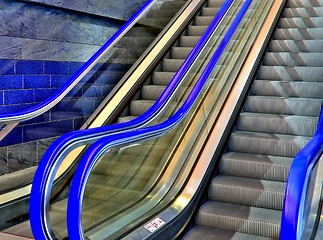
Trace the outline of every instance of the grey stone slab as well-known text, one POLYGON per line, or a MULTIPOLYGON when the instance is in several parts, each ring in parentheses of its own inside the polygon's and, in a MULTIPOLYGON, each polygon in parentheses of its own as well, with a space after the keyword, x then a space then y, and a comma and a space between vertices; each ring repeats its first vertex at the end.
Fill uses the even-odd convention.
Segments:
POLYGON ((8 173, 13 172, 37 165, 37 151, 36 142, 28 142, 30 143, 26 143, 14 145, 8 147, 8 173))
POLYGON ((22 42, 23 42, 21 38, 17 38, 4 36, 0 36, 0 59, 22 59, 22 42))
POLYGON ((8 164, 7 159, 8 161, 7 154, 7 147, 1 147, 0 150, 0 176, 8 173, 8 164))

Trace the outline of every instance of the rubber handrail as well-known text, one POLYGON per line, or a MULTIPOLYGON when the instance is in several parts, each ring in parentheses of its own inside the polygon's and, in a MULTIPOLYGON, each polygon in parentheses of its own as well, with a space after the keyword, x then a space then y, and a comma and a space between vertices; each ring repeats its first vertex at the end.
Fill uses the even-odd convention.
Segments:
POLYGON ((53 184, 54 178, 61 163, 65 156, 74 149, 82 145, 89 144, 107 135, 140 127, 150 121, 156 114, 162 110, 180 84, 183 77, 188 71, 214 30, 218 25, 232 4, 233 0, 227 0, 225 2, 202 37, 190 53, 165 89, 162 94, 149 110, 148 110, 142 115, 128 122, 95 128, 76 131, 62 135, 47 149, 37 168, 33 181, 30 199, 30 217, 33 234, 41 239, 54 234, 49 230, 48 207, 50 195, 49 194, 53 184))
POLYGON ((67 218, 68 234, 71 239, 84 239, 82 224, 82 208, 83 198, 87 181, 93 168, 100 157, 103 154, 110 148, 123 144, 143 141, 163 135, 175 128, 178 124, 186 115, 197 99, 202 89, 209 77, 228 43, 247 10, 252 1, 253 0, 246 0, 215 52, 195 85, 185 101, 178 111, 173 114, 170 118, 159 124, 152 126, 109 136, 101 139, 94 143, 84 154, 76 170, 72 181, 68 199, 67 218))
POLYGON ((70 79, 65 82, 63 86, 59 89, 52 95, 44 101, 32 107, 18 112, 2 114, 0 116, 0 123, 6 124, 25 121, 31 119, 40 115, 44 113, 53 107, 70 92, 73 88, 95 65, 104 55, 108 51, 118 42, 121 37, 125 35, 140 18, 152 7, 156 0, 149 0, 118 30, 87 62, 86 61, 81 67, 70 79))
POLYGON ((323 151, 323 105, 321 106, 321 112, 316 132, 313 137, 309 142, 295 157, 291 166, 285 192, 285 196, 282 213, 281 227, 280 240, 300 240, 304 229, 304 224, 303 217, 306 192, 312 170, 319 159, 323 151))

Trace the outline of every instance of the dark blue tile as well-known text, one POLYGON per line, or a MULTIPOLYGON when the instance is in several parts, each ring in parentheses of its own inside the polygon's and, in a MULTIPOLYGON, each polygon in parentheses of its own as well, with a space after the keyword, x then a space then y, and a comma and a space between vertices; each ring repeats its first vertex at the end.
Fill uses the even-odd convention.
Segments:
POLYGON ((5 137, 5 138, 0 141, 0 147, 5 146, 11 145, 13 144, 22 143, 22 127, 18 127, 20 126, 16 127, 5 137))
POLYGON ((22 111, 32 107, 36 104, 33 103, 28 103, 30 104, 24 104, 8 105, 4 105, 0 107, 0 114, 10 113, 14 113, 22 111))
POLYGON ((44 73, 47 74, 69 74, 69 66, 68 62, 45 62, 44 65, 44 73))
POLYGON ((68 64, 69 70, 69 74, 73 75, 74 74, 85 64, 81 62, 69 62, 68 64))
POLYGON ((103 87, 96 85, 87 85, 82 88, 83 92, 83 97, 98 97, 102 95, 101 92, 101 88, 103 87))
POLYGON ((14 74, 14 69, 15 61, 13 60, 0 60, 0 74, 3 75, 10 75, 14 74))
POLYGON ((35 91, 35 102, 41 102, 47 99, 55 93, 57 89, 43 88, 45 89, 37 89, 33 90, 35 91))
POLYGON ((91 98, 87 98, 85 99, 80 99, 76 100, 76 99, 67 100, 63 100, 56 105, 53 109, 53 111, 71 111, 79 113, 81 115, 87 115, 93 113, 95 109, 95 100, 91 98))
POLYGON ((70 75, 53 75, 55 76, 51 76, 51 87, 60 87, 64 85, 70 77, 70 75))
POLYGON ((78 98, 82 97, 83 92, 82 91, 81 87, 80 86, 76 86, 64 97, 67 98, 78 98))
MULTIPOLYGON (((3 99, 4 93, 4 91, 0 91, 0 105, 3 105, 4 103, 3 99)), ((0 106, 0 108, 1 108, 1 107, 0 106)))
POLYGON ((82 117, 74 118, 74 130, 79 130, 86 121, 87 120, 89 116, 84 116, 82 117))
POLYGON ((12 75, 8 75, 10 76, 0 76, 0 90, 17 89, 21 89, 23 86, 23 80, 22 76, 12 75))
POLYGON ((4 104, 7 105, 12 104, 29 103, 33 103, 35 100, 34 94, 34 90, 13 90, 9 91, 4 91, 4 104))
POLYGON ((56 121, 47 123, 32 125, 24 127, 23 130, 24 137, 23 140, 24 142, 37 140, 40 139, 58 136, 73 130, 73 121, 74 120, 70 119, 68 120, 56 121))
POLYGON ((50 87, 50 76, 48 75, 27 75, 25 76, 24 77, 24 87, 25 89, 34 88, 45 88, 50 87))
POLYGON ((42 74, 43 72, 43 62, 41 61, 22 60, 21 60, 16 63, 16 74, 42 74))
POLYGON ((109 85, 105 86, 102 86, 101 91, 101 96, 107 96, 112 90, 115 86, 116 85, 109 85))

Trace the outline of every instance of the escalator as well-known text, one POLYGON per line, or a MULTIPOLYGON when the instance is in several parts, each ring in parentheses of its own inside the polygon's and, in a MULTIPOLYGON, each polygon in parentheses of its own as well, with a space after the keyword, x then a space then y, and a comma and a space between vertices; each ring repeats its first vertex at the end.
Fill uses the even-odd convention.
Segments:
MULTIPOLYGON (((157 98, 157 97, 165 87, 167 83, 175 73, 175 72, 180 66, 190 51, 213 18, 211 16, 216 14, 223 2, 224 1, 209 1, 202 9, 199 15, 190 25, 188 28, 175 44, 176 46, 166 54, 166 58, 159 64, 149 80, 150 82, 155 84, 155 86, 150 86, 146 83, 142 90, 139 90, 129 107, 125 107, 125 109, 121 114, 121 118, 119 118, 119 122, 124 122, 125 120, 133 119, 134 117, 139 115, 150 106, 151 106, 153 102, 152 100, 157 98), (142 96, 145 100, 138 100, 142 96), (140 105, 136 104, 141 101, 140 105), (129 117, 125 115, 133 115, 129 117)), ((30 237, 32 236, 29 227, 29 223, 27 221, 22 225, 17 225, 4 231, 8 233, 18 233, 20 234, 26 230, 23 236, 30 237)), ((174 7, 179 7, 183 5, 184 1, 175 1, 172 11, 174 7)), ((196 4, 198 5, 197 9, 204 4, 203 2, 196 4)), ((65 230, 58 230, 63 236, 65 230)), ((89 122, 94 120, 90 118, 89 122)))
POLYGON ((323 38, 322 32, 323 22, 322 4, 317 1, 295 1, 291 0, 287 3, 261 63, 234 129, 229 138, 225 152, 221 157, 217 173, 208 187, 207 200, 199 209, 195 218, 195 225, 182 239, 279 239, 281 219, 286 183, 290 167, 294 157, 309 141, 315 132, 320 114, 323 96, 322 70, 322 51, 321 42, 323 38))

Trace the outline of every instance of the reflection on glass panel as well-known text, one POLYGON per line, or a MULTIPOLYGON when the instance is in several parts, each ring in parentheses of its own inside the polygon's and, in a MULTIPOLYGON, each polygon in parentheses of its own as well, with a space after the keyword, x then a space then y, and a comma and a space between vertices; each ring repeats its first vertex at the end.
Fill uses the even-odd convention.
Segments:
MULTIPOLYGON (((164 205, 174 197, 174 195, 167 195, 173 185, 176 186, 180 171, 188 165, 194 166, 194 162, 188 162, 190 156, 201 139, 206 139, 207 135, 213 124, 209 122, 215 111, 220 112, 220 105, 224 103, 226 94, 230 89, 237 74, 236 66, 242 64, 241 55, 246 55, 245 49, 250 47, 257 34, 260 25, 264 18, 260 15, 265 14, 272 3, 263 1, 254 3, 239 26, 231 41, 228 45, 194 104, 188 115, 176 128, 163 137, 116 148, 110 149, 108 153, 104 154, 96 165, 88 182, 84 198, 83 211, 83 227, 86 231, 86 237, 95 236, 95 232, 100 231, 113 236, 116 230, 122 232, 127 231, 113 229, 114 224, 119 223, 120 229, 127 225, 131 226, 135 220, 144 219, 144 215, 158 204, 164 205), (98 203, 99 209, 106 207, 107 211, 103 212, 94 210, 96 214, 91 214, 91 207, 93 202, 98 203), (247 41, 251 39, 251 43, 247 41)), ((183 87, 170 105, 176 105, 175 109, 179 108, 194 85, 189 83, 183 83, 183 87)), ((195 72, 186 75, 187 79, 197 78, 201 73, 201 62, 199 60, 195 72)), ((171 111, 162 116, 161 120, 168 119, 172 114, 173 106, 171 111)), ((214 51, 213 45, 208 45, 207 50, 214 51)), ((205 54, 200 56, 205 57, 204 65, 209 61, 205 54)), ((188 176, 190 171, 180 173, 188 176)))

